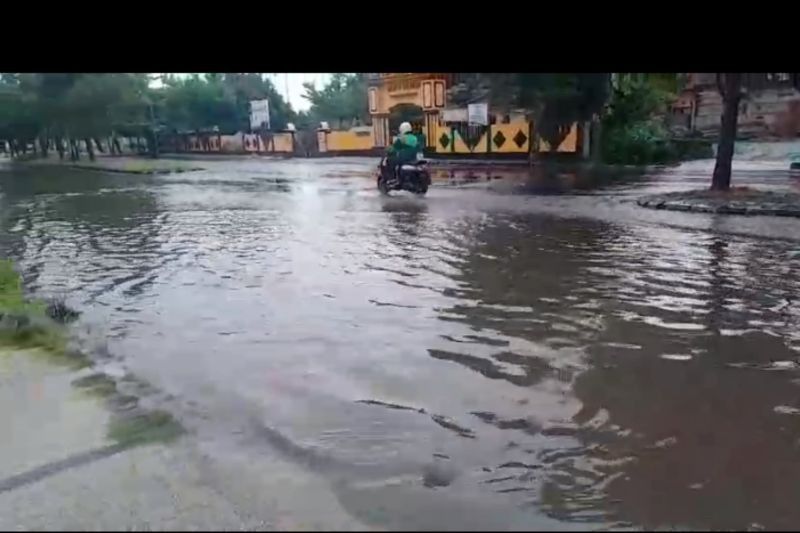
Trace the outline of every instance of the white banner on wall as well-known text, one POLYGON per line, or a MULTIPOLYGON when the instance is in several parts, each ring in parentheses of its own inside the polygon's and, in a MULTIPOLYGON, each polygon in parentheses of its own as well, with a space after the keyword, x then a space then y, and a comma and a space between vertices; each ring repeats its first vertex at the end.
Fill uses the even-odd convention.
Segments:
POLYGON ((270 128, 269 105, 269 101, 265 99, 263 100, 254 100, 250 102, 250 110, 251 108, 250 121, 251 129, 258 129, 262 127, 262 123, 268 129, 270 128))
POLYGON ((488 125, 488 103, 474 103, 468 105, 468 122, 472 124, 488 125))
POLYGON ((467 122, 467 110, 464 108, 456 108, 454 109, 446 109, 442 110, 442 121, 446 123, 453 122, 467 122))

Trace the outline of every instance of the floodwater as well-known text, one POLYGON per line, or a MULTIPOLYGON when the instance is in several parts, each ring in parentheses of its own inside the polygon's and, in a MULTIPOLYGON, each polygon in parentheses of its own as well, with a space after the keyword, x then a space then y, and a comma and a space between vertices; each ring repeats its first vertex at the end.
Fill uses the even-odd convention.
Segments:
MULTIPOLYGON (((544 195, 527 194, 542 188, 514 177, 438 180, 425 198, 379 196, 370 177, 376 161, 365 159, 266 161, 204 161, 207 171, 147 178, 43 168, 0 167, 0 254, 17 259, 30 289, 42 295, 63 295, 84 313, 76 330, 110 366, 140 374, 164 394, 159 400, 192 430, 192 438, 214 442, 216 453, 248 457, 270 448, 329 483, 346 512, 372 527, 458 529, 700 528, 704 529, 797 528, 800 518, 800 220, 671 213, 640 209, 633 201, 640 194, 705 186, 712 164, 697 162, 596 187, 577 187, 571 176, 554 178, 544 195)), ((736 165, 734 182, 773 188, 794 187, 783 166, 750 162, 736 165)))

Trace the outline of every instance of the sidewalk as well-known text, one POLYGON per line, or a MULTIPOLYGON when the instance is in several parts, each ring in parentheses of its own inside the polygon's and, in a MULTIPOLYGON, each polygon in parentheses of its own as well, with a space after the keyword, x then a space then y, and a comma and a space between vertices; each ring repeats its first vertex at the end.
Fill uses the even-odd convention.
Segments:
POLYGON ((110 415, 98 398, 76 389, 71 382, 81 374, 53 365, 34 351, 0 350, 0 423, 5 428, 0 443, 0 530, 171 530, 248 529, 363 530, 368 528, 346 514, 327 483, 278 457, 268 455, 242 458, 199 442, 190 433, 169 444, 153 444, 120 449, 106 436, 110 415))

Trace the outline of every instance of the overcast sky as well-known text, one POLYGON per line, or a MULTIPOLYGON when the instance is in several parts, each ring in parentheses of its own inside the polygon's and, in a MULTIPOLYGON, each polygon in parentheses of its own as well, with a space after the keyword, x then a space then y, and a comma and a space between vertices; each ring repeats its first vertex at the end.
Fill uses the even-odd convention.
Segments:
POLYGON ((302 85, 305 82, 314 82, 320 89, 329 78, 330 74, 318 73, 291 73, 285 74, 272 74, 271 76, 277 90, 287 99, 287 87, 288 89, 288 99, 292 106, 297 111, 309 109, 309 102, 305 99, 301 97, 304 92, 302 85))
MULTIPOLYGON (((302 97, 304 90, 302 86, 303 82, 312 82, 316 84, 317 88, 321 88, 324 84, 330 78, 330 74, 324 73, 280 73, 278 74, 269 74, 276 88, 284 98, 288 100, 296 111, 307 110, 310 105, 308 101, 302 97)), ((153 86, 157 86, 159 82, 153 84, 153 86)), ((176 74, 180 76, 184 74, 176 74)))

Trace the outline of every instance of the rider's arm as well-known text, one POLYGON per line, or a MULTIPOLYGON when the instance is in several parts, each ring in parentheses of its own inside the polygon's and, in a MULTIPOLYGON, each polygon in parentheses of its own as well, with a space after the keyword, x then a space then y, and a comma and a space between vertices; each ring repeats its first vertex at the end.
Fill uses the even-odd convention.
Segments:
POLYGON ((396 153, 403 148, 404 143, 400 136, 396 136, 393 141, 392 145, 388 147, 388 152, 391 153, 396 153))

